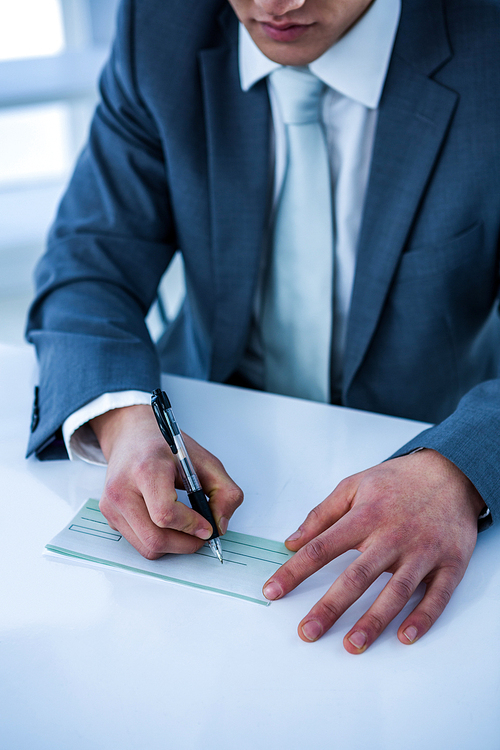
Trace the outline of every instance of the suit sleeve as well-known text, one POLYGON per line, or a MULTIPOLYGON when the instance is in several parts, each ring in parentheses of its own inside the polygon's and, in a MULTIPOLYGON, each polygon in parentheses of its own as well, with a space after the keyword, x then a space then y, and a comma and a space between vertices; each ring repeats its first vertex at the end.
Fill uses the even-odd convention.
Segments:
POLYGON ((50 444, 66 418, 77 409, 106 392, 130 390, 150 391, 159 385, 159 362, 145 323, 145 317, 155 296, 158 284, 176 249, 162 147, 154 122, 142 100, 135 81, 133 3, 129 1, 122 4, 118 20, 117 35, 110 58, 103 71, 100 83, 101 100, 92 122, 89 140, 80 157, 50 233, 47 251, 36 268, 36 295, 28 318, 27 339, 36 346, 39 362, 39 382, 36 417, 33 421, 28 454, 50 444))
POLYGON ((421 433, 395 453, 393 457, 404 455, 419 447, 434 449, 454 463, 472 482, 489 508, 491 513, 480 526, 480 530, 489 525, 500 516, 500 495, 498 481, 498 463, 500 432, 500 380, 491 380, 482 383, 475 387, 462 398, 456 410, 444 421, 421 433))

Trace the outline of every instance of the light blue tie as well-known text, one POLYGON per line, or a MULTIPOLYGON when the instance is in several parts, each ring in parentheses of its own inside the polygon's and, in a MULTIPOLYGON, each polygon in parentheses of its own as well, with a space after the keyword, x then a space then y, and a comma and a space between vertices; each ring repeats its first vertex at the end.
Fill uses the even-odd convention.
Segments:
POLYGON ((261 330, 264 355, 266 390, 328 403, 330 394, 330 356, 332 323, 333 245, 332 195, 328 155, 324 131, 320 119, 320 101, 325 85, 312 74, 306 71, 283 67, 271 74, 271 83, 276 94, 285 125, 287 148, 287 164, 275 220, 271 254, 267 277, 264 285, 261 330))

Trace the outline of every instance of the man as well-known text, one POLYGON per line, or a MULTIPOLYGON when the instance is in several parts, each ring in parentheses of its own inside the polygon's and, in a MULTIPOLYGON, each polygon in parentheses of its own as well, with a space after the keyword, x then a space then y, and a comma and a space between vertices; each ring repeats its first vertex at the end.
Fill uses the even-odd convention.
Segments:
MULTIPOLYGON (((499 399, 497 294, 500 187, 498 35, 500 6, 497 0, 373 0, 236 0, 224 1, 127 0, 122 6, 114 51, 102 77, 102 97, 89 138, 52 230, 48 253, 38 267, 38 296, 31 311, 29 335, 40 355, 40 387, 29 451, 46 449, 63 423, 68 448, 88 457, 104 454, 108 467, 101 511, 142 554, 152 558, 168 552, 193 552, 212 529, 194 512, 175 501, 175 468, 147 404, 148 393, 159 384, 159 360, 143 322, 163 273, 176 249, 183 253, 188 293, 183 310, 159 343, 161 366, 167 371, 221 381, 243 376, 255 386, 266 387, 266 372, 278 377, 289 368, 265 367, 269 350, 263 297, 273 305, 288 288, 281 280, 269 285, 278 255, 281 204, 290 166, 282 167, 285 121, 272 74, 279 66, 306 67, 325 84, 323 112, 334 182, 334 283, 328 397, 346 405, 440 423, 402 448, 397 457, 342 482, 286 542, 297 554, 263 587, 267 598, 278 599, 331 559, 352 547, 362 552, 299 624, 299 637, 312 642, 321 636, 384 570, 394 574, 378 598, 347 634, 343 644, 350 653, 362 653, 404 607, 420 582, 426 582, 425 596, 397 630, 401 643, 413 643, 431 628, 463 575, 475 545, 478 525, 487 525, 498 508, 499 399)), ((188 438, 188 446, 222 534, 243 495, 217 460, 188 438)), ((294 368, 302 352, 285 347, 294 368)), ((299 307, 305 314, 316 301, 313 293, 299 307)), ((322 315, 311 334, 326 329, 322 315)))

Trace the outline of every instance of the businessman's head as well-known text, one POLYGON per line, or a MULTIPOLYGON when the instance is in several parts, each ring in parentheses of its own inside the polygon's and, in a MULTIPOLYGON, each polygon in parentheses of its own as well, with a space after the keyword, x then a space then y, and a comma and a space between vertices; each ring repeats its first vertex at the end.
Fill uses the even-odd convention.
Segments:
POLYGON ((236 14, 262 52, 273 61, 286 65, 306 65, 319 57, 331 46, 362 16, 373 0, 229 0, 236 14))

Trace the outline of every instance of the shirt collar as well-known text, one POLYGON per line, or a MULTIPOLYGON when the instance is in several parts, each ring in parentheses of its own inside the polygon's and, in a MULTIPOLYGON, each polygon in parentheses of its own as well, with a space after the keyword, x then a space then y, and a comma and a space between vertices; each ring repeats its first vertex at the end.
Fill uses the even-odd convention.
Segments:
MULTIPOLYGON (((371 6, 356 24, 335 44, 320 57, 309 65, 309 69, 319 78, 331 88, 369 108, 377 109, 384 84, 401 13, 401 0, 374 0, 371 6)), ((281 66, 267 58, 255 44, 244 26, 240 23, 239 32, 239 68, 241 87, 245 92, 257 82, 281 66)))

